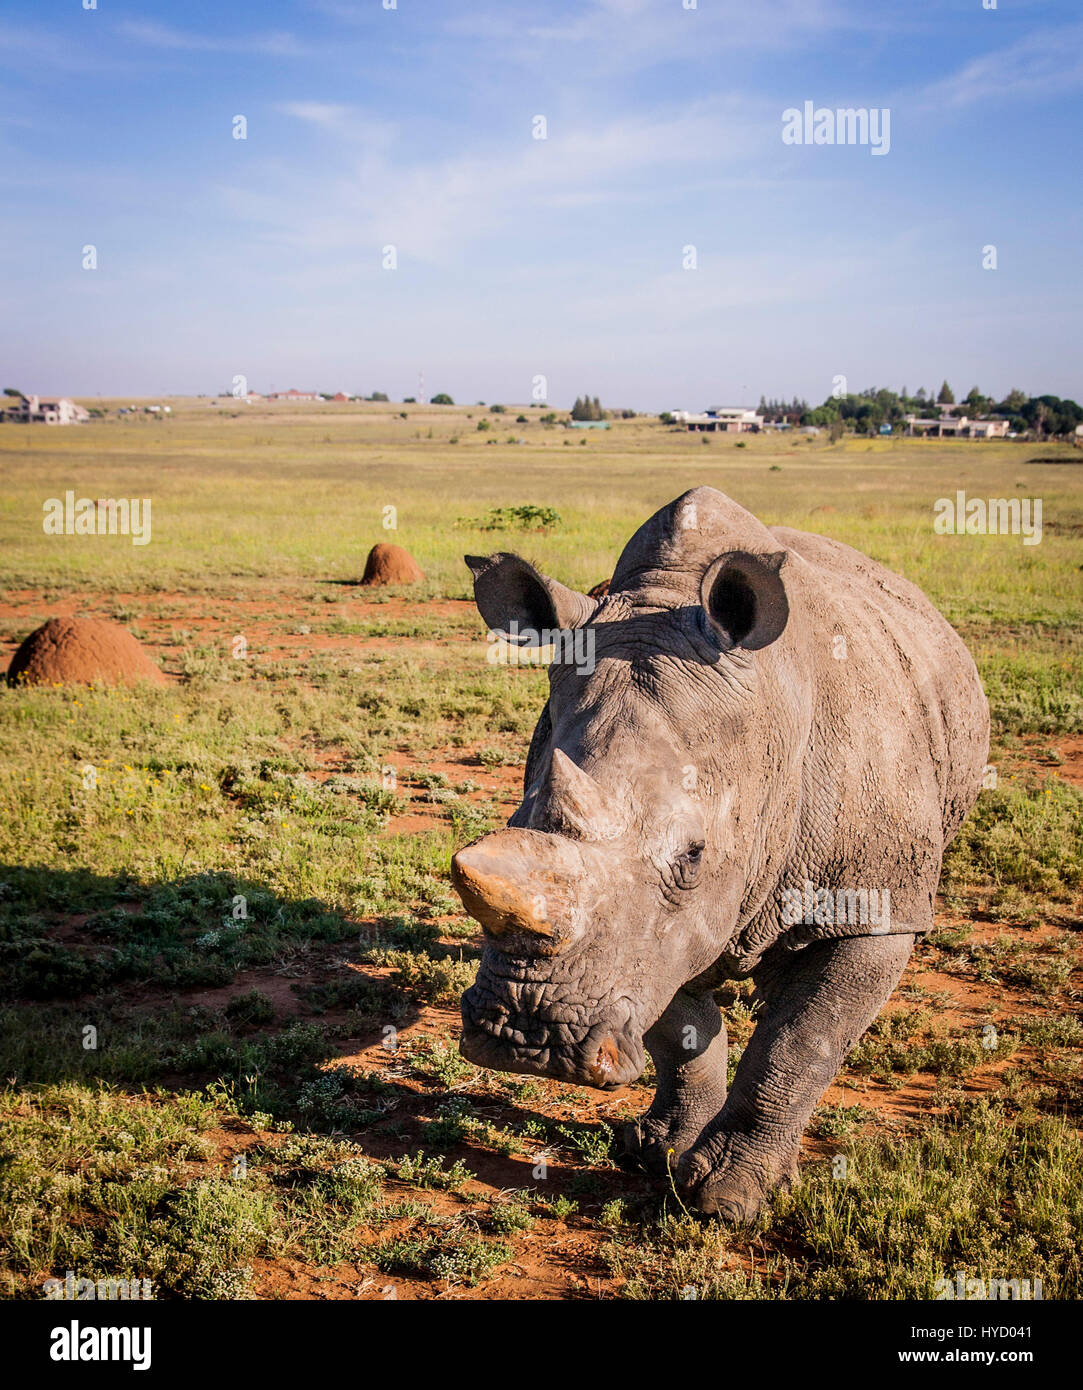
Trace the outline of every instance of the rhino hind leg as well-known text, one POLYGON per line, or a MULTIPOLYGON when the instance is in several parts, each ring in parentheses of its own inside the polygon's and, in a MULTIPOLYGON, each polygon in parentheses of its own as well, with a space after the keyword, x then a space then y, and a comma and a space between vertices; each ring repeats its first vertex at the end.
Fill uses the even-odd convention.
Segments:
POLYGON ((801 1136, 819 1099, 835 1077, 849 1051, 873 1021, 899 981, 914 945, 914 935, 903 934, 841 939, 808 946, 785 962, 785 969, 772 970, 768 956, 755 980, 766 1007, 739 1063, 732 1088, 721 1111, 685 1153, 677 1171, 677 1188, 692 1208, 741 1224, 753 1220, 772 1191, 796 1182, 801 1136))
POLYGON ((724 1021, 711 994, 695 995, 683 989, 678 992, 656 1024, 646 1032, 644 1040, 657 1074, 657 1092, 651 1105, 638 1121, 625 1128, 623 1158, 627 1166, 638 1166, 661 1177, 676 1172, 681 1155, 690 1148, 723 1107, 726 1097, 727 1039, 724 1021))

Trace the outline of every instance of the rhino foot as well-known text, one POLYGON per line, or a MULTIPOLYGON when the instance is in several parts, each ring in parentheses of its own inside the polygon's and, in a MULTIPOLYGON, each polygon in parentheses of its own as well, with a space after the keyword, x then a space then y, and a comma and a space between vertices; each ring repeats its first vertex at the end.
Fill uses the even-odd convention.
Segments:
POLYGON ((681 1157, 693 1145, 699 1129, 685 1130, 664 1120, 644 1115, 641 1119, 626 1126, 622 1138, 622 1150, 617 1160, 627 1169, 645 1171, 660 1178, 675 1177, 681 1157))
POLYGON ((757 1218, 774 1190, 791 1190, 799 1181, 796 1147, 784 1157, 770 1152, 760 1155, 740 1150, 744 1147, 734 1142, 732 1136, 719 1136, 687 1152, 677 1169, 677 1188, 682 1198, 690 1208, 704 1215, 715 1216, 736 1225, 749 1225, 757 1218))

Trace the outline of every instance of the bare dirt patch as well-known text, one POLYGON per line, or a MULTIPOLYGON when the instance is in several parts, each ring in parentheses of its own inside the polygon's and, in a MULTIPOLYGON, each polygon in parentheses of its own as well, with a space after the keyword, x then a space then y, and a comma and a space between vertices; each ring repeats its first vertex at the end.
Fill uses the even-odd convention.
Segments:
MULTIPOLYGON (((232 655, 234 637, 244 636, 249 660, 259 663, 288 659, 301 660, 323 652, 348 656, 401 645, 401 637, 379 635, 378 629, 409 618, 422 618, 437 625, 432 644, 469 639, 451 629, 475 612, 472 602, 453 600, 426 601, 400 596, 362 597, 357 585, 335 585, 333 604, 312 598, 312 585, 254 588, 242 594, 209 596, 182 592, 106 594, 87 591, 57 597, 40 590, 11 591, 0 600, 0 651, 11 657, 25 633, 50 618, 86 617, 114 622, 120 613, 127 625, 135 629, 143 647, 170 669, 188 644, 211 646, 224 658, 232 655), (336 616, 354 626, 374 625, 377 635, 341 634, 317 630, 336 616), (444 621, 450 630, 443 636, 438 629, 444 621)), ((475 638, 481 637, 480 623, 475 638)))

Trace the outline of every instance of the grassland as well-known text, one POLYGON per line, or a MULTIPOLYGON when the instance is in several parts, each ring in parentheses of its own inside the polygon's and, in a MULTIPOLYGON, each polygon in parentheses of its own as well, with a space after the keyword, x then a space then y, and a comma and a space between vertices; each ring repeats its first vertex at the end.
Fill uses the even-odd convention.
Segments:
MULTIPOLYGON (((254 407, 175 401, 172 418, 112 417, 78 429, 0 429, 0 636, 6 650, 55 612, 114 617, 138 634, 172 679, 165 690, 16 689, 0 692, 0 1198, 0 1269, 9 1296, 35 1296, 46 1277, 152 1277, 160 1297, 928 1297, 940 1276, 1042 1277, 1046 1297, 1080 1297, 1080 909, 1083 899, 1082 454, 1064 446, 690 436, 637 420, 582 437, 541 423, 538 410, 388 406, 254 407), (645 1084, 610 1095, 477 1071, 456 1055, 457 996, 474 972, 480 943, 446 881, 451 850, 508 815, 545 685, 539 670, 489 665, 461 554, 518 548, 565 582, 586 588, 609 574, 624 539, 657 506, 699 482, 722 488, 766 520, 834 534, 917 581, 967 637, 991 696, 996 776, 955 846, 944 876, 937 931, 821 1106, 806 1148, 806 1182, 746 1233, 692 1223, 669 1193, 614 1166, 613 1129, 648 1103, 645 1084), (153 541, 43 534, 42 504, 71 488, 78 496, 151 498, 153 541), (933 502, 960 489, 972 496, 1043 498, 1044 538, 934 536, 933 502), (406 545, 427 571, 422 588, 376 593, 355 588, 369 545, 384 538, 406 545), (490 510, 532 504, 560 514, 546 530, 484 529, 490 510)), ((754 1024, 746 993, 725 1000, 736 1053, 754 1024)))

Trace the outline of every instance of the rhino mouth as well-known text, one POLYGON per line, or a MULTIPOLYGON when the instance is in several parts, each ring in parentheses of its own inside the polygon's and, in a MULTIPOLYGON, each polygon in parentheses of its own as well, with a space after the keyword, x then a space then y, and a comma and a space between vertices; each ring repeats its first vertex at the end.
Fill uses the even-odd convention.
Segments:
POLYGON ((466 1060, 494 1070, 543 1076, 602 1089, 612 1089, 633 1082, 643 1072, 644 1054, 641 1032, 635 1027, 632 1001, 617 994, 594 1002, 583 993, 531 974, 526 968, 494 963, 486 952, 476 983, 462 996, 463 1031, 460 1049, 466 1060))

